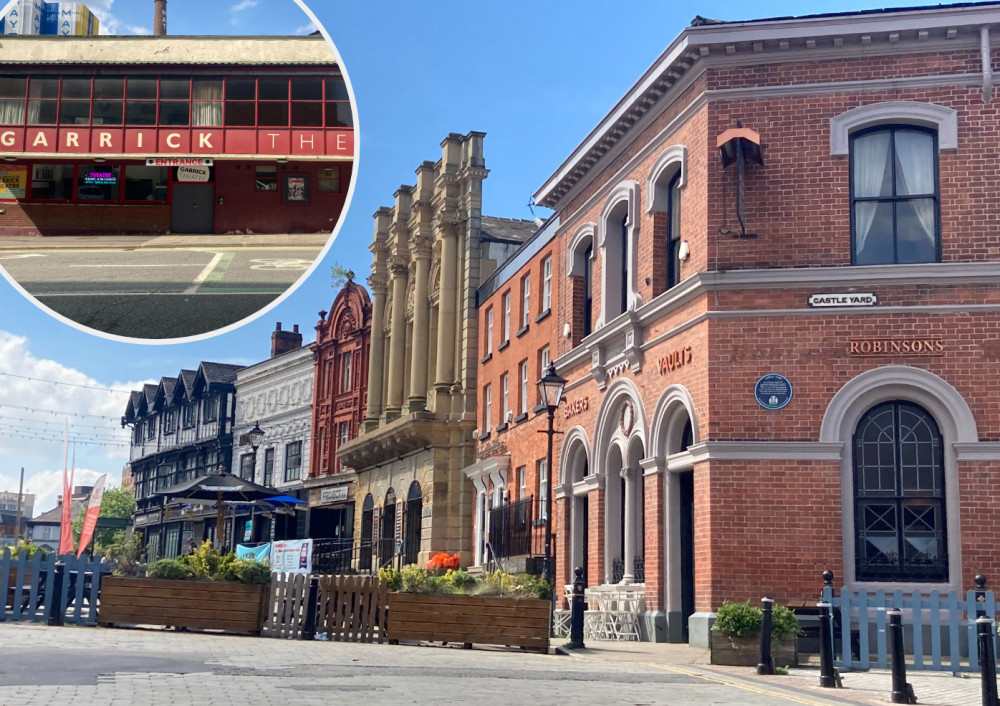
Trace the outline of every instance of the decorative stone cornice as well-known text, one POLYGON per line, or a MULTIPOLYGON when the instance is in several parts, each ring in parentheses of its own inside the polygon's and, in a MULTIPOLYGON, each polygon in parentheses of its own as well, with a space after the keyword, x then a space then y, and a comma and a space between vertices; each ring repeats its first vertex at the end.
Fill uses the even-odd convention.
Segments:
POLYGON ((364 472, 375 466, 426 448, 451 446, 452 434, 456 427, 455 423, 437 420, 428 412, 411 412, 361 435, 341 446, 337 456, 341 462, 353 468, 359 473, 364 472))

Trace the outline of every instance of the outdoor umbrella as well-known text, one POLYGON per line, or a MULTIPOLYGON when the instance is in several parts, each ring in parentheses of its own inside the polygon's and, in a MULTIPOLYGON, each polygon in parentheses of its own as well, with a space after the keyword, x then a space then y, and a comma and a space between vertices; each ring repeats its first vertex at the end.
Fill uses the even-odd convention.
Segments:
POLYGON ((231 474, 222 473, 210 475, 185 482, 155 492, 154 494, 177 499, 190 499, 213 500, 217 502, 217 524, 216 535, 221 541, 224 524, 224 500, 250 502, 275 496, 275 489, 260 485, 231 474))

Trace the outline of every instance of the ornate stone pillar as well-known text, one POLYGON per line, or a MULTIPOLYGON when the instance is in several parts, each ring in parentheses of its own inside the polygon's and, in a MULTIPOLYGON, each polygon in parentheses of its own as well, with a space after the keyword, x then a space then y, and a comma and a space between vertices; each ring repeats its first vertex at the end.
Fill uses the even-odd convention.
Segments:
POLYGON ((391 267, 392 279, 392 312, 390 326, 391 335, 389 356, 387 397, 385 410, 387 419, 397 418, 401 413, 403 398, 403 388, 406 347, 405 314, 408 267, 395 259, 391 267))
POLYGON ((385 326, 384 317, 387 289, 384 282, 371 275, 367 280, 373 296, 372 311, 372 325, 369 358, 367 406, 364 423, 366 432, 378 426, 378 419, 382 412, 384 393, 382 385, 384 368, 385 342, 384 330, 385 326))
POLYGON ((623 561, 624 565, 622 583, 628 584, 634 582, 634 559, 637 547, 636 526, 636 497, 635 492, 636 470, 624 465, 620 472, 621 477, 625 480, 624 504, 625 522, 624 553, 623 561))
POLYGON ((440 288, 437 341, 437 367, 435 385, 435 413, 440 417, 447 417, 451 411, 451 398, 452 386, 455 380, 456 317, 457 309, 457 230, 455 224, 440 224, 442 244, 441 253, 441 284, 440 288))
POLYGON ((411 243, 416 266, 415 271, 413 325, 413 344, 411 352, 410 383, 407 404, 409 411, 423 411, 426 407, 428 390, 427 377, 427 361, 430 347, 429 332, 430 307, 428 296, 429 274, 431 255, 430 241, 426 238, 416 237, 411 243))

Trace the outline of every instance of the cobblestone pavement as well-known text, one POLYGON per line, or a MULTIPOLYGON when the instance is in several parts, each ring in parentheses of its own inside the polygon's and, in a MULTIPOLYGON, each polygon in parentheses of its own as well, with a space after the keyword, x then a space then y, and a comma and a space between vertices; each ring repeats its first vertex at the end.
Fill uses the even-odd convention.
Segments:
POLYGON ((802 704, 822 706, 860 702, 796 687, 798 680, 768 682, 748 675, 707 670, 698 665, 657 663, 645 654, 593 649, 574 656, 542 655, 518 651, 292 641, 165 631, 63 628, 21 623, 0 625, 0 706, 43 704, 85 706, 91 704, 104 706, 188 704, 234 705, 283 703, 328 705, 331 701, 352 704, 476 703, 481 704, 737 704, 751 706, 802 704))

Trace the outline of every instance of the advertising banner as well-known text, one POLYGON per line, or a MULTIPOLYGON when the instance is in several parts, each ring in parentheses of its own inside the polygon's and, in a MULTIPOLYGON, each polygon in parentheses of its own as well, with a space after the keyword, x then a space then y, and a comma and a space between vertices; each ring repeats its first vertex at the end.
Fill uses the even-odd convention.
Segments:
POLYGON ((77 559, 81 556, 88 545, 94 533, 99 515, 100 508, 103 497, 105 483, 108 476, 105 474, 100 477, 95 484, 91 493, 83 525, 77 555, 77 559))
POLYGON ((312 539, 304 540, 290 540, 273 542, 271 552, 271 566, 273 572, 300 573, 311 573, 312 567, 312 539))
POLYGON ((237 544, 236 553, 237 558, 247 558, 256 560, 265 563, 269 563, 270 554, 272 547, 271 542, 257 547, 250 547, 237 544))
POLYGON ((28 176, 27 165, 4 165, 0 167, 0 199, 26 199, 27 180, 28 176))

